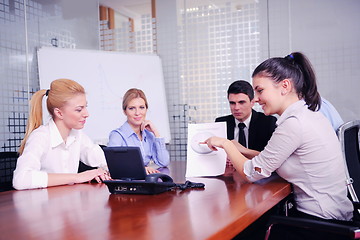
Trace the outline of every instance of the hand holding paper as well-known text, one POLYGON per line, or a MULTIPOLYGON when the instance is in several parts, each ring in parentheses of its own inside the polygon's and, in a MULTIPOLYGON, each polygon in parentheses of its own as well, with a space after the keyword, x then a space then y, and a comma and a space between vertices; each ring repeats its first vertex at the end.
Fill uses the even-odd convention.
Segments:
POLYGON ((206 139, 204 142, 199 142, 199 144, 202 144, 206 146, 211 150, 213 151, 217 151, 217 148, 212 146, 208 146, 207 141, 206 139))
POLYGON ((214 151, 216 151, 218 150, 217 147, 219 148, 223 148, 223 145, 226 140, 226 138, 219 137, 215 136, 213 136, 207 139, 203 142, 201 142, 201 144, 205 144, 209 147, 208 148, 214 151))

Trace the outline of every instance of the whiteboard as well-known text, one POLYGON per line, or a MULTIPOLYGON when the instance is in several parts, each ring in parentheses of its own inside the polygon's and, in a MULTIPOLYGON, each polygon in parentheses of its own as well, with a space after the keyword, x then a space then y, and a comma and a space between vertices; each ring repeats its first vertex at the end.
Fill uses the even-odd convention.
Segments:
MULTIPOLYGON (((152 121, 160 133, 161 136, 165 138, 165 142, 169 143, 171 139, 168 114, 161 60, 157 55, 149 54, 139 54, 89 50, 70 49, 50 47, 42 47, 37 51, 40 86, 41 89, 49 89, 50 84, 53 80, 61 78, 67 78, 78 82, 85 88, 88 105, 88 110, 90 115, 84 127, 85 132, 94 142, 106 145, 110 131, 119 127, 126 121, 126 117, 123 112, 122 107, 122 99, 125 92, 131 88, 138 88, 144 91, 147 98, 149 107, 147 114, 147 119, 152 121)), ((43 121, 46 122, 49 117, 47 111, 43 111, 47 114, 43 121)))

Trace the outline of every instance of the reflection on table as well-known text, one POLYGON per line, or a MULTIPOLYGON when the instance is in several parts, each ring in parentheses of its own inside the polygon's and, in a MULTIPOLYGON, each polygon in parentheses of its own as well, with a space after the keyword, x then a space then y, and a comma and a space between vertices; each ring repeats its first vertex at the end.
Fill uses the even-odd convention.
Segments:
MULTIPOLYGON (((290 185, 278 177, 274 177, 254 184, 244 183, 236 171, 228 168, 226 174, 220 177, 204 178, 192 178, 187 180, 205 183, 205 189, 192 189, 171 191, 155 195, 111 195, 105 184, 79 184, 42 189, 19 191, 12 191, 0 193, 0 215, 1 239, 231 239, 284 198, 290 193, 290 185)), ((185 162, 173 162, 168 169, 163 169, 169 173, 177 183, 183 183, 185 179, 185 162)))

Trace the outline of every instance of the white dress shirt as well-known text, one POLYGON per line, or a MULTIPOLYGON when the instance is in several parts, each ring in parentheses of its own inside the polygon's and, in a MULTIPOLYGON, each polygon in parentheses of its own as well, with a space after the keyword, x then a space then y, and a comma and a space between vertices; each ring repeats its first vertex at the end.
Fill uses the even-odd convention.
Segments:
POLYGON ((52 118, 47 125, 43 125, 33 131, 29 136, 22 154, 18 159, 16 168, 14 172, 13 181, 13 185, 15 189, 27 189, 47 187, 48 181, 48 173, 78 173, 79 160, 88 165, 94 167, 102 167, 106 168, 106 162, 104 154, 99 145, 93 143, 89 137, 84 134, 81 130, 76 130, 72 129, 65 143, 63 140, 57 127, 52 118))
POLYGON ((312 112, 302 99, 287 108, 277 121, 277 127, 264 150, 257 156, 250 160, 245 162, 244 168, 244 172, 252 182, 268 176, 275 170, 282 178, 293 184, 295 200, 299 211, 319 217, 327 219, 350 220, 352 217, 353 205, 347 197, 344 162, 339 141, 329 121, 319 112, 312 112), (261 169, 261 172, 255 171, 255 167, 261 169))

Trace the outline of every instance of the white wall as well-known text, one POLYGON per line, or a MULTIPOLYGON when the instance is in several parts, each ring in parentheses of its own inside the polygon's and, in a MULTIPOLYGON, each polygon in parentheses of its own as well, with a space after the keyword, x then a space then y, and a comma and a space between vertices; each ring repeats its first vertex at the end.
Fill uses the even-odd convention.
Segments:
POLYGON ((333 0, 304 0, 300 1, 288 0, 269 0, 267 5, 266 1, 260 1, 261 5, 261 30, 262 60, 269 57, 284 56, 293 51, 300 51, 306 54, 314 66, 317 76, 320 94, 331 102, 337 109, 345 121, 356 119, 360 119, 360 107, 358 103, 358 92, 360 89, 360 46, 359 42, 360 34, 360 29, 359 25, 360 19, 360 1, 356 0, 345 0, 341 1, 333 0))

